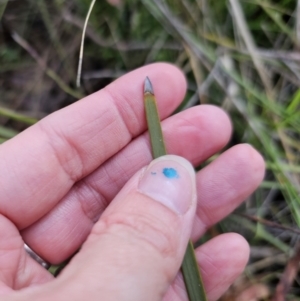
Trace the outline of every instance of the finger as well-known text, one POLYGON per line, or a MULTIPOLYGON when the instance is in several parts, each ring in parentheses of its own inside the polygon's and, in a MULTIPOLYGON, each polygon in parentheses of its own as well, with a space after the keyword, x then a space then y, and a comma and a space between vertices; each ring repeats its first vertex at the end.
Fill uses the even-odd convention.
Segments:
MULTIPOLYGON (((136 174, 126 185, 109 206, 95 225, 90 236, 80 251, 57 279, 56 290, 53 289, 49 299, 56 300, 56 295, 64 296, 65 300, 99 300, 99 296, 104 300, 157 301, 161 299, 174 279, 180 267, 189 238, 196 206, 196 199, 195 176, 193 168, 185 159, 175 156, 164 156, 152 162, 149 167, 136 174)), ((40 300, 36 294, 35 298, 26 295, 27 300, 40 300)))
POLYGON ((185 81, 181 72, 173 66, 161 63, 147 66, 134 71, 122 77, 104 89, 74 104, 47 117, 15 138, 1 145, 0 150, 1 163, 0 170, 0 212, 9 218, 21 229, 33 223, 55 206, 60 199, 65 195, 75 182, 90 173, 106 160, 128 144, 132 138, 146 130, 146 123, 144 115, 143 94, 142 88, 145 77, 150 76, 155 88, 160 116, 163 119, 175 109, 183 98, 185 91, 185 81))
MULTIPOLYGON (((196 249, 196 256, 201 272, 208 300, 213 301, 217 300, 226 292, 229 287, 243 271, 249 259, 249 245, 242 236, 232 233, 228 233, 216 237, 206 243, 200 247, 196 249)), ((188 298, 182 276, 183 275, 179 274, 170 289, 165 296, 164 301, 188 301, 188 298)))
POLYGON ((16 226, 4 216, 0 215, 0 295, 5 295, 12 292, 14 290, 18 290, 27 287, 47 282, 53 279, 52 275, 35 261, 29 257, 24 248, 24 243, 16 226))
POLYGON ((248 197, 259 185, 264 177, 265 169, 265 164, 261 155, 251 146, 247 144, 241 144, 233 147, 222 154, 217 159, 202 170, 197 175, 197 182, 198 204, 192 235, 192 239, 196 241, 204 234, 207 229, 228 215, 248 197))
MULTIPOLYGON (((67 196, 48 214, 36 223, 22 232, 23 238, 36 252, 49 261, 56 264, 63 261, 74 253, 86 239, 94 223, 109 203, 132 175, 138 170, 150 162, 152 157, 147 133, 139 137, 98 169, 93 174, 76 184, 67 196)), ((231 126, 228 116, 219 108, 212 106, 200 106, 183 112, 164 121, 162 125, 167 148, 169 153, 183 156, 196 165, 220 150, 229 140, 231 133, 231 126)))

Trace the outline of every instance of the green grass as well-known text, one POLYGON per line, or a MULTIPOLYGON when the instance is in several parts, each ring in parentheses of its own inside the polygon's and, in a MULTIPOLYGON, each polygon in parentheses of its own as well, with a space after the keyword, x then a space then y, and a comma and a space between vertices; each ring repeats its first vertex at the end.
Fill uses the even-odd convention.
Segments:
MULTIPOLYGON (((300 144, 299 140, 300 134, 300 54, 300 34, 297 30, 297 1, 287 0, 276 1, 262 0, 229 1, 195 0, 169 0, 164 2, 160 0, 124 0, 120 7, 114 7, 103 1, 97 1, 91 15, 86 34, 82 76, 80 89, 76 88, 76 77, 83 24, 90 5, 90 0, 63 0, 47 1, 20 0, 16 1, 2 1, 0 8, 0 17, 2 21, 0 52, 0 95, 0 143, 5 141, 46 115, 75 101, 82 96, 89 94, 103 87, 121 74, 151 62, 166 61, 176 64, 184 71, 188 80, 188 90, 185 100, 178 110, 200 103, 211 103, 224 108, 232 117, 234 129, 231 145, 244 142, 251 143, 263 154, 267 162, 266 178, 257 192, 246 200, 246 204, 237 210, 243 214, 263 218, 278 224, 295 228, 300 226, 300 144)), ((287 255, 284 262, 277 265, 273 263, 254 273, 246 273, 241 277, 243 285, 235 286, 235 296, 248 285, 261 282, 270 289, 270 298, 288 261, 288 256, 295 248, 298 236, 290 231, 276 228, 250 221, 241 216, 232 216, 214 229, 220 232, 236 230, 233 224, 238 222, 239 230, 248 240, 253 249, 259 246, 262 254, 264 250, 287 255)), ((299 292, 299 286, 296 281, 288 297, 291 301, 299 292)), ((255 262, 263 258, 252 255, 248 271, 255 262)))

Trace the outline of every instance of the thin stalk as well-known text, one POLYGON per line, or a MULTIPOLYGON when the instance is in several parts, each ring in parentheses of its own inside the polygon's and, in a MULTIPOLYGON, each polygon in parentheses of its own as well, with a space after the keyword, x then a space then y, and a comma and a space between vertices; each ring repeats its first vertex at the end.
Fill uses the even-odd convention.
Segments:
MULTIPOLYGON (((145 81, 144 90, 144 101, 147 121, 150 138, 153 157, 154 159, 167 154, 164 141, 159 117, 152 85, 148 77, 147 77, 145 81)), ((190 240, 185 254, 181 268, 185 283, 185 284, 190 301, 207 301, 207 300, 201 276, 196 259, 193 244, 190 240)))
POLYGON ((90 17, 92 11, 95 4, 96 0, 92 0, 92 1, 89 8, 84 24, 82 35, 80 51, 79 58, 77 75, 76 84, 79 89, 80 86, 80 81, 82 69, 83 56, 84 48, 84 43, 88 21, 90 17))
POLYGON ((0 108, 0 115, 11 118, 11 119, 20 121, 25 123, 31 125, 35 124, 38 120, 32 117, 27 116, 16 112, 12 110, 1 107, 0 108))
POLYGON ((0 135, 2 138, 6 138, 8 139, 12 138, 18 134, 18 132, 10 128, 6 128, 6 127, 0 125, 0 135))
POLYGON ((4 0, 0 5, 0 20, 1 20, 7 5, 8 1, 9 0, 4 0))
POLYGON ((18 44, 28 52, 32 58, 36 60, 37 63, 40 67, 47 75, 49 77, 66 93, 78 99, 82 98, 83 96, 80 92, 73 89, 67 84, 64 81, 56 72, 47 66, 46 62, 42 59, 34 48, 16 32, 13 32, 11 36, 17 44, 18 44))

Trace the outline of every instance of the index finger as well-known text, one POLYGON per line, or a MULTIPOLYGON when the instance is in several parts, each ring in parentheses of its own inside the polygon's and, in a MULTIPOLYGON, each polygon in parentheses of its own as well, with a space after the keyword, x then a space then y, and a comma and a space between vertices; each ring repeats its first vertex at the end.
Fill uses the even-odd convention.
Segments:
POLYGON ((6 216, 16 224, 19 229, 23 229, 39 219, 55 206, 69 190, 75 182, 89 174, 130 142, 132 138, 137 136, 146 130, 143 100, 143 83, 146 76, 150 77, 154 85, 161 119, 165 118, 177 107, 184 97, 186 86, 185 80, 181 72, 175 67, 169 64, 159 63, 140 68, 122 77, 102 90, 87 97, 80 101, 49 116, 11 140, 0 146, 0 156, 1 160, 0 171, 0 213, 6 216))

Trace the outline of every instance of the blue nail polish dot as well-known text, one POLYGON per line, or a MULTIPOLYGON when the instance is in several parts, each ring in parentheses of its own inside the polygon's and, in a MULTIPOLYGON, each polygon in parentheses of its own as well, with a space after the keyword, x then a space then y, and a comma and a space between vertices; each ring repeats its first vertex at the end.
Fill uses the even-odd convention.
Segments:
POLYGON ((172 179, 173 178, 179 178, 179 176, 177 172, 174 168, 164 168, 163 170, 163 174, 168 178, 172 179))

